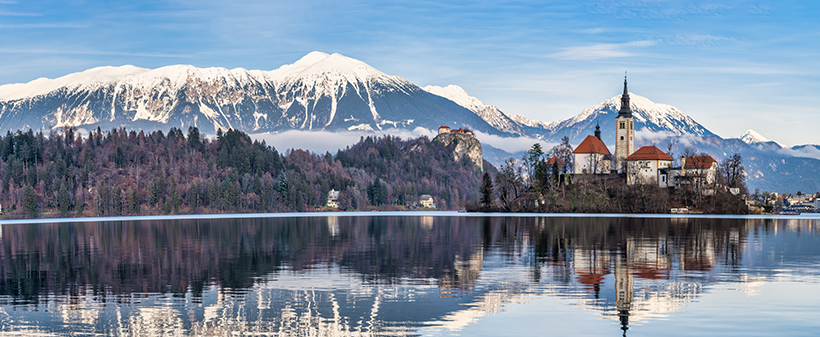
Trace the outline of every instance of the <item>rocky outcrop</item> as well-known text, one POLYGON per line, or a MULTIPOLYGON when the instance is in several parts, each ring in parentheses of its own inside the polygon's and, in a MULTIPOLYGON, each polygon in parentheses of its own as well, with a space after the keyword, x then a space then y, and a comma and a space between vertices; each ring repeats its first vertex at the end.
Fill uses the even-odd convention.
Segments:
POLYGON ((479 169, 483 171, 483 156, 481 144, 474 136, 471 132, 440 132, 438 136, 433 139, 434 142, 440 142, 446 146, 455 145, 453 152, 454 160, 459 161, 465 157, 469 158, 479 169))

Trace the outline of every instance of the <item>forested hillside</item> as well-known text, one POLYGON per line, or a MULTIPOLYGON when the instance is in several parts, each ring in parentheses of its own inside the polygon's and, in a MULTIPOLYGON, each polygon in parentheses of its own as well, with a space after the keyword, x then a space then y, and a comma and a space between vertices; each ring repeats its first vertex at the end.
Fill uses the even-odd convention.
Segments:
POLYGON ((454 162, 451 148, 425 138, 405 140, 390 136, 362 138, 360 142, 336 153, 320 155, 297 149, 288 150, 283 154, 264 142, 255 141, 242 131, 230 130, 211 139, 201 136, 197 128, 189 128, 186 133, 174 127, 166 134, 159 130, 149 134, 121 129, 104 132, 99 129, 81 138, 74 129, 67 129, 47 135, 31 132, 8 133, 0 139, 0 202, 6 217, 35 217, 199 213, 306 211, 322 210, 329 189, 341 191, 339 203, 342 210, 381 208, 400 209, 414 206, 420 194, 433 194, 440 209, 462 208, 466 200, 476 199, 481 179, 479 170, 469 161, 454 162))

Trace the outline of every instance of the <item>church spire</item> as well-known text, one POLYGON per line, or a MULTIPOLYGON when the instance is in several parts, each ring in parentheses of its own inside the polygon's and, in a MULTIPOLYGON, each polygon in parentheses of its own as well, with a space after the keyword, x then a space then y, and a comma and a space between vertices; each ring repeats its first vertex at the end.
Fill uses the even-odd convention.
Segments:
POLYGON ((630 105, 630 100, 627 87, 627 77, 625 72, 624 85, 624 90, 621 99, 621 107, 619 111, 618 117, 622 116, 631 118, 632 113, 630 105))
POLYGON ((600 127, 598 123, 596 123, 596 128, 594 132, 594 136, 600 140, 601 138, 601 134, 600 127))
POLYGON ((623 95, 626 96, 628 96, 627 83, 627 76, 625 71, 624 88, 623 95))

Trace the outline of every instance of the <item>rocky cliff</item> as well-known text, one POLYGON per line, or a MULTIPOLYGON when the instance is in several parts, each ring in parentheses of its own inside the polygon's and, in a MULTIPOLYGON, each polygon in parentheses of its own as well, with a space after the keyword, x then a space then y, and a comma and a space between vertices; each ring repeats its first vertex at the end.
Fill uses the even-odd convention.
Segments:
POLYGON ((444 132, 446 133, 441 133, 433 139, 434 142, 439 141, 447 147, 454 143, 455 147, 453 151, 454 159, 458 161, 465 157, 469 158, 479 169, 483 171, 483 157, 482 148, 480 142, 474 137, 472 133, 452 132, 444 132))

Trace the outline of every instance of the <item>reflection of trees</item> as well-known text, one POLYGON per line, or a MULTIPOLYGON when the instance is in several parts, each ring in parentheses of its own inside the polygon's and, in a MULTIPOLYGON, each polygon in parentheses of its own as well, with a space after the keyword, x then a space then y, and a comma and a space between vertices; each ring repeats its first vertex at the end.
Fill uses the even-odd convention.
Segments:
MULTIPOLYGON (((66 313, 94 301, 128 301, 132 293, 160 293, 175 298, 189 298, 205 307, 202 318, 171 317, 177 309, 141 306, 128 316, 134 331, 191 321, 191 331, 225 327, 240 329, 250 321, 270 319, 276 327, 334 317, 337 327, 317 327, 318 331, 348 329, 347 322, 408 322, 407 315, 415 315, 414 322, 428 322, 470 304, 478 312, 498 310, 505 301, 523 294, 539 292, 573 297, 621 322, 623 331, 643 315, 672 311, 698 295, 705 282, 713 282, 716 274, 723 278, 748 279, 749 268, 742 268, 758 250, 744 248, 750 237, 767 236, 785 228, 817 234, 817 228, 805 223, 764 220, 708 219, 477 217, 313 217, 289 218, 20 225, 3 225, 0 241, 0 295, 10 296, 17 303, 38 303, 44 294, 67 295, 66 313), (355 286, 335 284, 315 291, 298 276, 303 273, 342 279, 357 278, 355 286), (505 265, 525 265, 524 274, 506 277, 505 265), (420 284, 432 290, 422 295, 411 286, 420 284), (412 305, 388 296, 415 301, 416 309, 405 309, 412 305), (373 288, 391 288, 389 294, 373 288)), ((94 322, 98 316, 70 316, 67 320, 94 322)), ((99 321, 111 320, 102 312, 99 321)), ((781 243, 787 247, 808 247, 781 243)), ((809 253, 798 251, 798 257, 809 253)))
POLYGON ((184 293, 190 291, 197 297, 208 283, 215 282, 226 288, 246 288, 252 286, 257 277, 282 269, 300 271, 321 263, 336 263, 366 279, 384 282, 403 277, 449 279, 448 283, 469 284, 478 277, 477 273, 464 271, 463 262, 472 260, 476 247, 480 247, 480 228, 465 225, 461 218, 428 227, 418 226, 418 218, 388 217, 353 218, 343 216, 330 225, 327 218, 234 219, 213 221, 186 220, 143 222, 114 222, 4 226, 0 256, 0 294, 10 295, 24 302, 35 302, 40 294, 50 291, 56 294, 69 295, 84 291, 86 285, 99 295, 156 292, 184 293))

